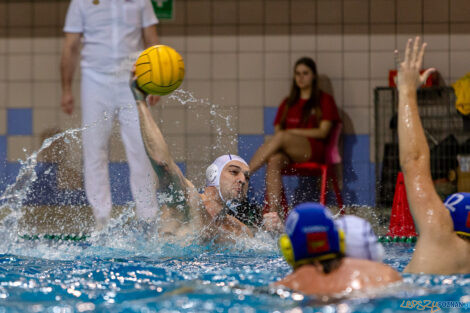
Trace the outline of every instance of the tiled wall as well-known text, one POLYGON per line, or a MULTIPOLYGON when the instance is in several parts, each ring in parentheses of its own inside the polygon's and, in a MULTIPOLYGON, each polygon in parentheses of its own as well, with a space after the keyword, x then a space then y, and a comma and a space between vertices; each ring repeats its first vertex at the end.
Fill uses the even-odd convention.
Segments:
MULTIPOLYGON (((408 36, 422 35, 429 44, 424 66, 436 66, 448 84, 470 71, 470 2, 465 0, 176 0, 175 20, 162 22, 159 28, 162 43, 172 46, 184 56, 187 72, 182 88, 191 92, 198 100, 184 106, 168 97, 154 111, 177 161, 185 165, 187 176, 200 186, 204 183, 202 174, 211 159, 224 152, 237 152, 248 158, 272 130, 272 121, 276 108, 288 92, 293 64, 298 57, 308 55, 316 59, 324 88, 333 94, 345 122, 344 151, 345 196, 348 203, 374 204, 374 182, 373 111, 373 87, 387 85, 388 70, 393 68, 393 49, 402 49, 408 36), (208 102, 217 105, 215 116, 208 102), (207 123, 214 116, 215 122, 207 123)), ((59 62, 61 47, 62 27, 68 1, 55 0, 29 1, 10 0, 0 2, 0 161, 8 161, 0 171, 0 177, 17 170, 16 161, 39 147, 41 132, 50 127, 71 128, 80 125, 80 110, 70 117, 60 112, 59 62)), ((111 161, 118 162, 126 160, 118 136, 112 136, 111 161)), ((262 173, 254 180, 257 188, 262 188, 262 173)), ((79 85, 76 79, 75 92, 78 98, 79 85)), ((74 166, 80 167, 79 157, 74 166)))

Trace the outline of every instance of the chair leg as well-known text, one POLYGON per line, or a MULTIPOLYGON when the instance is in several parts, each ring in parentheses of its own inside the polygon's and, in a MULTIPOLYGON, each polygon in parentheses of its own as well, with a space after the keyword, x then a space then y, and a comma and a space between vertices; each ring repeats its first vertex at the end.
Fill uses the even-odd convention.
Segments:
POLYGON ((337 204, 340 209, 340 215, 344 215, 345 213, 342 200, 341 191, 339 188, 338 180, 337 179, 336 174, 333 169, 330 173, 330 178, 331 176, 334 191, 336 196, 337 204))
POLYGON ((322 166, 321 171, 322 175, 321 180, 321 188, 320 203, 324 205, 326 205, 326 190, 327 184, 328 170, 327 166, 322 166))

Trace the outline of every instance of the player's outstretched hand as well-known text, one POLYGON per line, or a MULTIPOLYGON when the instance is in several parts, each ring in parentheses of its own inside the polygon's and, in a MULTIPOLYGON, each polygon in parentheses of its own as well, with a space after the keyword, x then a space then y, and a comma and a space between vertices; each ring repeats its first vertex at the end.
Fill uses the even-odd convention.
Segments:
POLYGON ((395 52, 395 60, 398 72, 398 83, 397 85, 399 90, 403 90, 407 88, 411 89, 413 92, 426 81, 430 74, 435 71, 435 68, 427 69, 424 73, 420 75, 420 71, 423 61, 425 49, 427 45, 426 43, 421 43, 420 37, 416 37, 414 40, 410 38, 407 43, 405 51, 405 57, 402 63, 400 60, 396 49, 395 52))

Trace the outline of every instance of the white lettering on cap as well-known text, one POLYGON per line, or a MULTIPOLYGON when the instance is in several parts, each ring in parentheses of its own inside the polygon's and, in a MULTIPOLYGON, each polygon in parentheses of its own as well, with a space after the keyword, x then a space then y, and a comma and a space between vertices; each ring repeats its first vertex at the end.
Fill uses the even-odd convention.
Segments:
POLYGON ((455 206, 461 202, 464 198, 464 195, 457 193, 446 199, 448 200, 444 203, 447 208, 451 211, 454 212, 456 211, 455 206))

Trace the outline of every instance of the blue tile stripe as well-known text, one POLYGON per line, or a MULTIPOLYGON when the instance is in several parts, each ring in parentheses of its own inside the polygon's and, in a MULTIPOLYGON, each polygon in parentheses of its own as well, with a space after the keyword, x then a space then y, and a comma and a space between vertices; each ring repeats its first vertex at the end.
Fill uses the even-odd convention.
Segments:
POLYGON ((274 134, 274 127, 273 123, 278 109, 277 107, 265 107, 264 110, 264 132, 267 136, 268 135, 274 134))
MULTIPOLYGON (((57 187, 57 165, 52 163, 39 163, 36 167, 36 172, 39 178, 31 185, 31 190, 24 204, 27 205, 89 205, 84 190, 64 190, 57 187)), ((129 183, 129 168, 127 162, 110 162, 109 167, 112 200, 114 205, 124 205, 132 200, 132 196, 129 183)), ((0 192, 3 192, 7 186, 12 184, 16 181, 21 165, 17 162, 0 162, 0 192)), ((186 171, 186 163, 182 162, 177 164, 184 174, 186 171)))
POLYGON ((7 137, 5 136, 0 136, 0 162, 5 161, 6 161, 7 157, 7 137))
POLYGON ((32 108, 21 108, 19 109, 7 109, 7 135, 32 135, 33 126, 32 119, 32 108))

